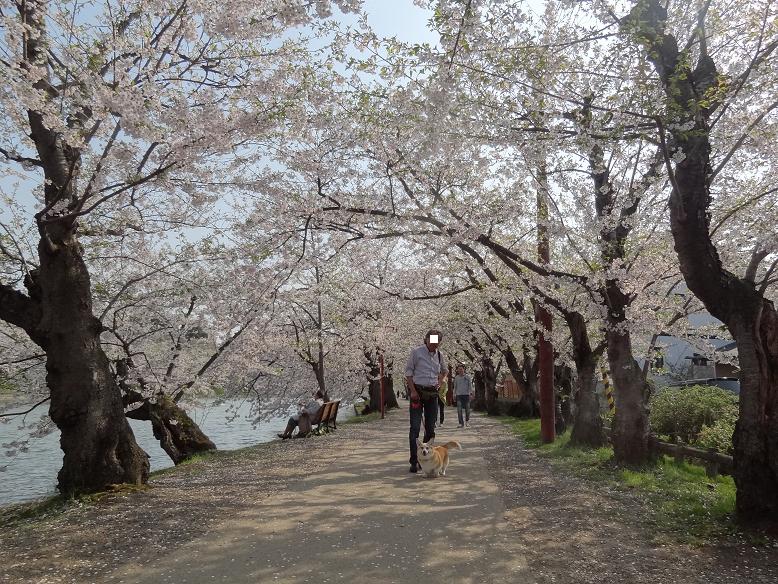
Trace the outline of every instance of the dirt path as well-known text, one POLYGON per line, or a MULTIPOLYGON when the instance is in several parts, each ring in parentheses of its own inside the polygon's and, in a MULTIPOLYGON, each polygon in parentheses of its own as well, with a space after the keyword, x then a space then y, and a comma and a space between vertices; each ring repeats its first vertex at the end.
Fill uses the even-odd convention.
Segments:
POLYGON ((463 450, 453 452, 448 475, 434 480, 408 473, 407 451, 397 447, 407 443, 407 424, 404 417, 394 415, 383 427, 380 435, 369 438, 354 451, 338 459, 325 470, 305 478, 235 519, 224 523, 203 538, 193 541, 151 566, 131 567, 113 574, 113 581, 150 584, 169 580, 184 583, 223 581, 237 584, 263 582, 396 582, 461 583, 527 581, 529 574, 522 554, 514 552, 498 487, 490 477, 475 430, 440 430, 438 441, 454 437, 461 442, 463 450))
POLYGON ((0 582, 50 583, 71 582, 179 583, 231 582, 479 582, 574 583, 589 582, 773 584, 778 581, 778 548, 739 546, 694 548, 678 544, 658 546, 644 527, 644 511, 638 498, 600 491, 596 486, 561 475, 527 449, 498 422, 479 416, 470 430, 443 427, 437 440, 460 439, 465 450, 454 452, 448 478, 428 479, 407 473, 407 410, 391 412, 385 421, 343 427, 336 432, 316 439, 276 442, 154 478, 151 492, 105 498, 97 504, 68 510, 49 519, 1 530, 0 582))

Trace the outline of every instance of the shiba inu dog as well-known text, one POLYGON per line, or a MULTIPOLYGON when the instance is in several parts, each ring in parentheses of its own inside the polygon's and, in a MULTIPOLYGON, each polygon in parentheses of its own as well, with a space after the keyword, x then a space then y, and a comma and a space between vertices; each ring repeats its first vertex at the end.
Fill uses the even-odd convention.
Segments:
POLYGON ((434 438, 428 443, 423 443, 421 439, 417 439, 417 458, 422 470, 428 477, 445 476, 447 468, 449 464, 449 450, 452 448, 462 449, 461 445, 455 441, 450 441, 441 446, 434 446, 434 438))

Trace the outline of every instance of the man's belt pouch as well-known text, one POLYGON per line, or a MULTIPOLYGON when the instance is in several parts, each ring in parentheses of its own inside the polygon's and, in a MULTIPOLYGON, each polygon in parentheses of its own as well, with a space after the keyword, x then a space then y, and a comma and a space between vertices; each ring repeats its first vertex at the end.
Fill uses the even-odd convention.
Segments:
POLYGON ((416 386, 416 389, 420 396, 422 400, 426 400, 435 399, 438 397, 438 390, 434 388, 423 388, 419 386, 416 386))

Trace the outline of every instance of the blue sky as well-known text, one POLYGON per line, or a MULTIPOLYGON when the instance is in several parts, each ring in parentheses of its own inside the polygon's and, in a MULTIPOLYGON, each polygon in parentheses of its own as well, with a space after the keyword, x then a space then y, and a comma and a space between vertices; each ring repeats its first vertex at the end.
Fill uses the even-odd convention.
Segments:
POLYGON ((437 35, 427 29, 427 21, 432 17, 432 11, 424 10, 414 5, 412 0, 365 0, 364 7, 368 15, 368 22, 379 36, 397 36, 400 40, 419 43, 426 42, 437 43, 437 35))

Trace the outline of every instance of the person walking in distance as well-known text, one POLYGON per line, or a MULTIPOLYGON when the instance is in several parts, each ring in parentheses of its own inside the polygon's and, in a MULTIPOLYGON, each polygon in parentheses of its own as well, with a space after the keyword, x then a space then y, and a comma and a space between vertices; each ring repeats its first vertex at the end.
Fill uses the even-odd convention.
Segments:
POLYGON ((436 435, 434 431, 438 408, 438 393, 440 386, 445 379, 447 367, 445 359, 438 349, 442 336, 439 330, 431 329, 426 333, 424 344, 413 349, 406 364, 405 377, 409 389, 410 413, 409 447, 410 451, 410 472, 416 473, 419 469, 417 454, 417 442, 423 417, 424 421, 424 435, 423 442, 427 443, 436 435))
POLYGON ((459 363, 456 368, 456 373, 453 382, 453 391, 457 406, 457 410, 459 427, 469 427, 470 411, 470 400, 473 394, 473 385, 472 381, 465 373, 465 366, 459 363), (463 409, 465 412, 465 416, 463 419, 463 409))
POLYGON ((438 426, 442 427, 444 423, 445 412, 446 398, 448 389, 446 380, 444 379, 440 384, 438 393, 438 397, 439 415, 438 419, 439 421, 438 426))

